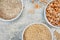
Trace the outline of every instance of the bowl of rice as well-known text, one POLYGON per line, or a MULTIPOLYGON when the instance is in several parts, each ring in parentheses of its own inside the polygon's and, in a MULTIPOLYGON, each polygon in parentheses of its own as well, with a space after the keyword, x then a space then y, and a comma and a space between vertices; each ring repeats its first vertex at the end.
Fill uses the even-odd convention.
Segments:
POLYGON ((23 1, 21 0, 0 0, 0 20, 3 21, 11 21, 17 19, 21 14, 23 10, 23 1))

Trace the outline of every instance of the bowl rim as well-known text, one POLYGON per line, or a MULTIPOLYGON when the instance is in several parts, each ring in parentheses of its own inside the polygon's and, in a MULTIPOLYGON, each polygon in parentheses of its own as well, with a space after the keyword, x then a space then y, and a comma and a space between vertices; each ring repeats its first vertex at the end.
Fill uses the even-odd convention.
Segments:
POLYGON ((0 18, 0 21, 5 21, 10 22, 8 21, 13 21, 19 17, 19 15, 20 17, 23 11, 24 5, 23 4, 23 0, 20 0, 22 5, 22 8, 18 15, 16 17, 9 20, 6 20, 2 18, 0 18))
POLYGON ((48 20, 46 16, 46 9, 50 3, 54 1, 55 0, 51 1, 45 6, 44 13, 44 17, 47 23, 51 26, 55 28, 60 28, 59 26, 55 26, 51 24, 48 20))
POLYGON ((52 40, 53 40, 53 34, 51 30, 46 24, 42 23, 31 23, 27 25, 24 29, 22 33, 22 40, 23 40, 24 34, 24 33, 29 26, 35 24, 41 24, 45 26, 50 32, 52 40))

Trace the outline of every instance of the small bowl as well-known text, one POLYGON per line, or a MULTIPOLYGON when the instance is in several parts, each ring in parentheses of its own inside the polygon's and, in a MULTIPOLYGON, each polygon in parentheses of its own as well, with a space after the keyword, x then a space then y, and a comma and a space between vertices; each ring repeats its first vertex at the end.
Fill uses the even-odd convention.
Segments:
POLYGON ((6 20, 2 18, 0 18, 0 21, 12 21, 18 18, 21 14, 23 10, 23 6, 24 8, 23 4, 23 0, 21 0, 22 6, 22 8, 20 12, 16 17, 11 19, 12 20, 6 20))
POLYGON ((44 10, 44 15, 46 22, 54 28, 60 28, 59 26, 55 26, 51 24, 48 20, 46 16, 46 9, 48 6, 52 1, 50 1, 47 5, 44 10))
POLYGON ((29 24, 28 27, 27 25, 23 31, 22 36, 22 40, 24 39, 23 36, 24 38, 24 33, 27 28, 31 25, 36 24, 41 24, 48 28, 51 34, 52 38, 52 40, 53 40, 53 33, 52 33, 50 28, 46 25, 43 23, 31 23, 33 24, 29 24))

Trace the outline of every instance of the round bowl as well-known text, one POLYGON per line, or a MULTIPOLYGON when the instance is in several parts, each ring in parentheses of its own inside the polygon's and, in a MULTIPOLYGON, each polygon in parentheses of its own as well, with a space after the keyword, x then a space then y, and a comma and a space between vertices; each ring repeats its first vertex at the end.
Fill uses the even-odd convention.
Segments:
POLYGON ((10 19, 12 20, 7 20, 0 18, 0 21, 12 21, 18 18, 21 14, 23 10, 23 6, 24 8, 23 4, 23 0, 21 0, 22 6, 22 8, 18 15, 14 18, 10 19))
POLYGON ((23 40, 25 30, 31 25, 36 24, 41 24, 48 28, 51 34, 52 40, 53 40, 53 34, 51 30, 48 26, 43 23, 34 23, 27 25, 24 29, 22 33, 22 40, 23 40))
POLYGON ((46 16, 46 9, 48 6, 52 1, 50 1, 45 7, 44 12, 44 16, 47 23, 54 28, 60 28, 59 26, 55 26, 51 24, 48 20, 46 16))

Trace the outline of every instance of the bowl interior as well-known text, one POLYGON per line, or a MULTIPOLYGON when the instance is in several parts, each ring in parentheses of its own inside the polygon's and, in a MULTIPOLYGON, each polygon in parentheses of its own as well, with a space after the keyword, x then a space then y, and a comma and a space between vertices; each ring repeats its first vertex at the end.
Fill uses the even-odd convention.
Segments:
POLYGON ((45 19, 49 25, 50 25, 55 28, 60 28, 59 26, 55 26, 51 24, 48 20, 46 16, 46 10, 48 6, 52 1, 50 1, 47 5, 44 10, 44 15, 45 19))
POLYGON ((24 39, 24 33, 29 26, 35 24, 41 24, 48 28, 49 32, 50 31, 52 39, 53 40, 53 33, 52 33, 50 28, 46 25, 42 23, 33 23, 25 27, 25 29, 23 31, 22 36, 22 40, 24 39))
POLYGON ((18 18, 21 14, 23 10, 23 1, 21 0, 22 8, 18 15, 16 17, 9 20, 6 20, 2 18, 0 18, 1 21, 12 21, 18 18))

